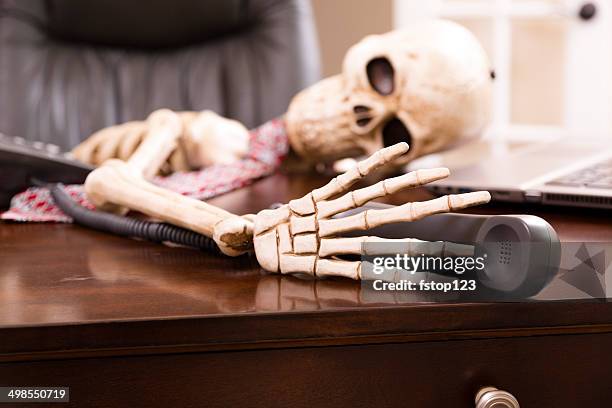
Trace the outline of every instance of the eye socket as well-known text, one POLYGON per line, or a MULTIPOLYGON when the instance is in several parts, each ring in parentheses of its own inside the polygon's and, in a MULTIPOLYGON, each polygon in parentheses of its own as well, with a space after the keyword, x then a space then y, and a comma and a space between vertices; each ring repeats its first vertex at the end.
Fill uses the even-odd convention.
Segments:
POLYGON ((394 90, 394 70, 392 65, 388 59, 383 57, 379 57, 368 62, 366 69, 367 76, 370 84, 375 91, 382 95, 390 95, 394 90))
POLYGON ((403 122, 396 117, 394 117, 387 122, 384 126, 382 131, 383 141, 384 146, 387 147, 402 142, 407 142, 411 147, 412 141, 411 134, 409 130, 403 123, 403 122))

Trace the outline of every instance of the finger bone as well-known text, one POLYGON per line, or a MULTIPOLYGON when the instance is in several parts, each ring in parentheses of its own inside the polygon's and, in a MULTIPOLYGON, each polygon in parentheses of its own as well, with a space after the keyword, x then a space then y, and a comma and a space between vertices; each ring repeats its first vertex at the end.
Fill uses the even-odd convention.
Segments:
POLYGON ((265 270, 273 273, 279 271, 279 258, 277 248, 277 234, 276 230, 272 230, 257 236, 254 240, 254 246, 256 257, 258 262, 265 270))
POLYGON ((289 205, 291 210, 298 214, 303 215, 309 215, 315 213, 315 205, 311 193, 310 193, 299 199, 290 200, 289 205))
POLYGON ((285 274, 290 273, 306 273, 310 275, 314 275, 315 269, 315 262, 317 257, 314 255, 298 255, 280 254, 280 269, 281 273, 285 274))
POLYGON ((484 190, 476 192, 454 195, 450 195, 423 202, 407 203, 403 205, 392 208, 380 210, 367 210, 355 215, 342 218, 319 220, 319 233, 321 237, 354 230, 363 230, 373 228, 381 225, 398 222, 409 222, 417 220, 433 214, 456 210, 479 204, 487 203, 490 199, 490 194, 484 190))
POLYGON ((275 227, 280 224, 288 221, 291 214, 289 207, 286 204, 276 209, 268 209, 260 211, 255 218, 255 222, 254 231, 256 235, 260 234, 270 229, 275 227))
POLYGON ((283 223, 278 226, 278 244, 280 253, 294 253, 293 242, 291 235, 289 231, 289 226, 287 223, 283 223))
POLYGON ((317 228, 315 216, 312 215, 304 217, 298 216, 292 216, 290 219, 290 224, 291 232, 293 235, 302 233, 307 232, 316 232, 317 228))
POLYGON ((325 259, 318 259, 316 263, 316 277, 333 276, 339 276, 354 279, 360 279, 361 271, 361 262, 357 261, 329 260, 325 259))
POLYGON ((310 254, 317 253, 318 247, 317 236, 314 234, 307 234, 303 235, 298 235, 294 237, 293 248, 294 246, 294 253, 299 254, 310 254))
POLYGON ((392 194, 406 188, 420 186, 446 177, 450 174, 448 169, 444 168, 418 170, 396 177, 383 180, 371 186, 356 190, 334 200, 317 202, 317 215, 319 219, 326 218, 334 214, 361 206, 366 203, 374 199, 383 197, 387 195, 392 194))
POLYGON ((399 143, 378 151, 368 158, 362 161, 358 162, 356 166, 350 170, 336 177, 323 187, 313 190, 311 194, 315 201, 323 200, 345 191, 357 181, 376 169, 403 155, 408 151, 409 147, 406 143, 399 143))

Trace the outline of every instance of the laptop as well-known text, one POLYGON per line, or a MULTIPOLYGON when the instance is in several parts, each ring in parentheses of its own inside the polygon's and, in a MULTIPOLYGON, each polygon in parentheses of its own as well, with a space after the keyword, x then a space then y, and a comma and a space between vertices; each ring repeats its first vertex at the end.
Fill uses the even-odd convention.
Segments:
POLYGON ((483 157, 468 166, 456 168, 451 167, 451 175, 447 179, 436 182, 428 187, 435 194, 450 194, 481 190, 490 191, 493 201, 500 201, 598 208, 612 208, 612 146, 604 144, 575 144, 559 142, 533 144, 513 150, 503 150, 496 153, 493 148, 483 157))

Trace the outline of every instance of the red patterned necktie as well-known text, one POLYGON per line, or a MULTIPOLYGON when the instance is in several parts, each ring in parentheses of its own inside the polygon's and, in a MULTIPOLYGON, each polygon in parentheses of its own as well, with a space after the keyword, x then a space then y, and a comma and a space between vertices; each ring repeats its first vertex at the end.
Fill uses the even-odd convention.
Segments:
MULTIPOLYGON (((282 119, 274 119, 250 131, 249 151, 246 156, 240 160, 231 164, 219 164, 207 167, 197 171, 187 172, 177 172, 165 177, 157 177, 152 180, 154 184, 193 198, 206 199, 246 186, 255 180, 271 174, 278 168, 289 150, 289 145, 285 125, 282 119)), ((71 218, 64 214, 55 204, 47 188, 32 187, 12 198, 9 210, 0 215, 1 219, 7 220, 33 222, 72 222, 71 218)), ((89 208, 94 208, 88 201, 82 185, 70 185, 65 187, 66 191, 79 203, 89 208)))

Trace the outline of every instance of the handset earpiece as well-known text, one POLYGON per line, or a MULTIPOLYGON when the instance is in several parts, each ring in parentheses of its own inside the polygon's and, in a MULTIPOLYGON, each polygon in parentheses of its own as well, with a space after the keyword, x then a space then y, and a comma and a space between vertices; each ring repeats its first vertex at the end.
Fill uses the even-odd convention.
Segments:
POLYGON ((503 292, 516 297, 528 297, 537 294, 550 282, 558 271, 560 259, 560 243, 556 232, 549 223, 539 217, 530 215, 499 215, 497 216, 488 216, 480 227, 474 242, 477 247, 477 251, 487 254, 487 261, 483 270, 478 272, 478 278, 481 283, 490 289, 503 292))
MULTIPOLYGON (((560 245, 558 237, 552 226, 542 218, 530 215, 482 215, 451 213, 433 215, 417 221, 390 224, 368 230, 367 234, 391 239, 414 238, 426 241, 445 241, 463 244, 475 245, 477 257, 486 255, 485 268, 476 274, 479 282, 492 291, 514 297, 522 298, 532 296, 541 291, 552 279, 558 271, 560 256, 560 245)), ((391 206, 378 203, 373 203, 339 215, 344 216, 370 209, 383 209, 391 206)))

